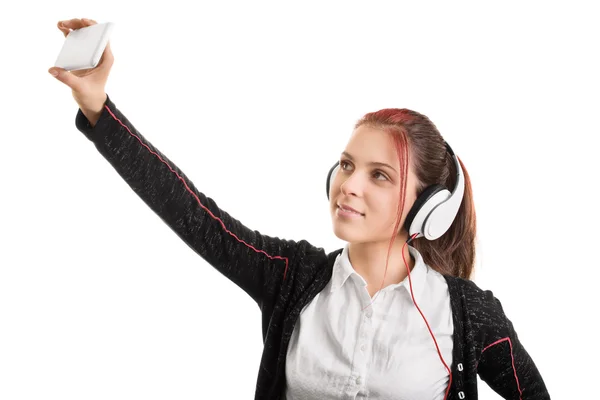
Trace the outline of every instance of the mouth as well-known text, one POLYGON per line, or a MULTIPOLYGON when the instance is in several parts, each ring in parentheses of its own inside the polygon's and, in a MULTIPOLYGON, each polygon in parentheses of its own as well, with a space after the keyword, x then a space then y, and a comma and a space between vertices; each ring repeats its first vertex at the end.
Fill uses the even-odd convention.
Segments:
POLYGON ((356 210, 348 206, 344 205, 339 205, 338 203, 337 207, 337 211, 339 215, 346 216, 356 216, 354 217, 364 216, 364 214, 359 212, 356 210))

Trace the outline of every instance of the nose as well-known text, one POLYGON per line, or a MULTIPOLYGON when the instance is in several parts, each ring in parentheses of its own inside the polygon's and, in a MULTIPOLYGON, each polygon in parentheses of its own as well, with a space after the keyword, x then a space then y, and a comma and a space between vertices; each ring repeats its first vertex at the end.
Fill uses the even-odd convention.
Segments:
MULTIPOLYGON (((345 174, 340 178, 342 182, 340 186, 341 193, 347 196, 352 195, 358 196, 362 195, 364 183, 359 174, 355 173, 345 174)), ((340 175, 343 173, 340 171, 340 175)))

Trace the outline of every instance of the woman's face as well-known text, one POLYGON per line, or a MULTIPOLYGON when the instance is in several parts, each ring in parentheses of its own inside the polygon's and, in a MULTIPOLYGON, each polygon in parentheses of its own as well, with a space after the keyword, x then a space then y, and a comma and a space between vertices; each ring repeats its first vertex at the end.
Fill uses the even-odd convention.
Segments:
MULTIPOLYGON (((392 236, 399 204, 400 180, 398 160, 391 135, 380 129, 362 125, 354 131, 340 159, 340 165, 330 189, 330 207, 334 232, 337 237, 348 242, 368 242, 389 241, 392 236), (342 203, 356 210, 361 214, 345 215, 339 208, 342 203)), ((399 229, 404 235, 408 235, 402 228, 407 214, 416 199, 416 189, 417 181, 409 163, 406 192, 406 199, 399 229)))

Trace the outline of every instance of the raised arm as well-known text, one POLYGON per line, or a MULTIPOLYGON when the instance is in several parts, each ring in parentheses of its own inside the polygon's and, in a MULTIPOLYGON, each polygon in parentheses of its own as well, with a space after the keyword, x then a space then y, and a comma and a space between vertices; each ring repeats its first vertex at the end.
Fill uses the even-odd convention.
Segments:
POLYGON ((266 236, 248 228, 219 208, 213 200, 197 190, 192 183, 179 168, 149 142, 117 108, 107 95, 103 110, 93 127, 80 108, 76 116, 76 126, 93 144, 140 198, 186 243, 201 257, 249 294, 261 307, 267 293, 272 294, 288 275, 291 260, 297 257, 302 258, 307 251, 324 253, 323 249, 314 248, 304 240, 298 242, 266 236))
POLYGON ((550 396, 537 366, 520 341, 511 321, 505 314, 500 301, 494 296, 492 291, 486 290, 484 303, 491 306, 485 313, 489 323, 485 323, 489 327, 477 367, 478 376, 504 399, 519 400, 548 400, 550 396))
MULTIPOLYGON (((118 109, 105 92, 105 86, 115 58, 108 42, 98 65, 94 68, 68 71, 56 65, 48 70, 54 77, 69 87, 79 108, 76 118, 76 125, 95 145, 98 150, 145 203, 201 257, 244 290, 256 301, 264 312, 263 305, 275 296, 281 284, 293 270, 293 259, 303 260, 309 254, 312 260, 307 264, 314 265, 327 258, 323 249, 314 247, 304 240, 298 242, 262 235, 257 231, 251 230, 219 208, 215 202, 198 191, 187 177, 171 161, 144 138, 118 109)), ((66 38, 72 31, 95 25, 97 21, 77 18, 58 22, 57 27, 66 38)), ((305 270, 302 276, 310 276, 305 270)))

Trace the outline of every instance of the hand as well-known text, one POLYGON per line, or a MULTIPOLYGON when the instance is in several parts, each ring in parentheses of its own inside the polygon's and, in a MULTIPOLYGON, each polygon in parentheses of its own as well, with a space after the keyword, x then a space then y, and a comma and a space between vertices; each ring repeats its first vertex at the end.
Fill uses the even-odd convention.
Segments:
MULTIPOLYGON (((71 88, 73 97, 83 112, 94 125, 101 112, 107 97, 105 92, 105 88, 109 73, 114 61, 114 58, 110 48, 110 42, 108 42, 98 64, 95 68, 70 71, 57 67, 53 67, 49 69, 50 74, 53 71, 59 72, 56 78, 71 88)), ((98 23, 96 21, 87 19, 72 19, 58 22, 58 29, 63 33, 65 37, 70 33, 71 29, 75 30, 98 23)))

